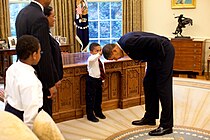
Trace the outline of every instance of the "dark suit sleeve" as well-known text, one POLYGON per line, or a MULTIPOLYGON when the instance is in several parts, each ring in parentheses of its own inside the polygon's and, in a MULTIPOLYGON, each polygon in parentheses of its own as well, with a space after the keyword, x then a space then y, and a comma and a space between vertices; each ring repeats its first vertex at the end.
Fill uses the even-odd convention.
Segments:
POLYGON ((41 18, 39 18, 34 24, 31 29, 31 33, 36 37, 37 37, 40 42, 41 48, 42 53, 41 58, 37 66, 38 76, 41 81, 43 85, 43 88, 47 88, 48 90, 51 86, 52 88, 58 80, 58 76, 57 72, 55 75, 56 68, 53 60, 52 53, 50 45, 50 41, 49 30, 48 22, 47 18, 43 17, 41 18))

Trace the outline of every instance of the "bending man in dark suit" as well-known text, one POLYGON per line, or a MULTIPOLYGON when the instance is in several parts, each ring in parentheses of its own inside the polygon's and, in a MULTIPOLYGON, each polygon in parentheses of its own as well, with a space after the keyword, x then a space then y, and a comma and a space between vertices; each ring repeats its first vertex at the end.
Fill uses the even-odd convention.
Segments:
POLYGON ((161 117, 160 120, 160 124, 158 128, 149 132, 149 135, 154 136, 168 134, 173 132, 172 128, 173 126, 173 107, 172 84, 173 63, 174 59, 174 48, 168 39, 162 36, 157 35, 152 33, 140 32, 130 32, 121 37, 116 44, 108 44, 104 46, 102 51, 105 58, 109 60, 117 60, 123 57, 125 53, 134 60, 144 61, 147 62, 147 68, 143 83, 145 96, 145 109, 146 111, 143 118, 141 120, 137 120, 132 122, 133 125, 157 125, 155 120, 159 118, 159 99, 162 107, 161 117))
POLYGON ((49 26, 48 21, 43 12, 44 8, 45 7, 49 6, 51 0, 32 0, 32 2, 27 6, 20 11, 17 17, 16 22, 16 28, 17 38, 20 38, 21 36, 26 34, 35 36, 40 42, 42 54, 41 58, 38 64, 34 67, 37 72, 38 77, 40 80, 43 86, 43 108, 48 114, 52 116, 52 98, 54 98, 55 97, 57 92, 56 85, 59 80, 52 54, 50 43, 49 26))

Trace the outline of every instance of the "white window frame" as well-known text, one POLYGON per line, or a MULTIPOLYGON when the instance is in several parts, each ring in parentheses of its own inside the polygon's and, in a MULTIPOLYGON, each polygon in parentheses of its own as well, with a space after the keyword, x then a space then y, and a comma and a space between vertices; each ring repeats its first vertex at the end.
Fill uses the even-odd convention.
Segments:
MULTIPOLYGON (((87 0, 87 2, 122 2, 122 0, 87 0)), ((101 40, 99 41, 104 40, 110 39, 108 40, 115 40, 119 38, 99 38, 101 37, 99 36, 96 38, 91 38, 91 40, 101 40)), ((101 33, 100 30, 100 25, 98 25, 98 32, 101 33)), ((100 20, 91 20, 92 21, 96 21, 100 22, 100 20)), ((112 32, 110 32, 110 37, 111 37, 112 32)), ((110 28, 111 26, 112 22, 111 24, 110 22, 110 28)), ((99 19, 99 15, 98 14, 98 19, 99 19)), ((109 21, 111 21, 109 20, 111 19, 106 20, 109 21)), ((113 21, 116 21, 114 20, 110 20, 113 21)), ((103 21, 105 21, 104 19, 103 21)), ((111 11, 110 12, 111 14, 111 11)))
POLYGON ((9 0, 9 3, 30 3, 32 1, 30 0, 9 0))

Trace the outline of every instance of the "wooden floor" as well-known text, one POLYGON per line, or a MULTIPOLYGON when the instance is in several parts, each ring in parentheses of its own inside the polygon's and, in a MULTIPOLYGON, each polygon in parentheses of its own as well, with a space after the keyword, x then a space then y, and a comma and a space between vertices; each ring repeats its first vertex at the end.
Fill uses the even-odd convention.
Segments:
MULTIPOLYGON (((205 76, 197 76, 193 78, 179 78, 182 77, 189 77, 186 75, 179 75, 179 77, 174 77, 174 84, 173 88, 174 92, 174 123, 175 125, 192 127, 206 130, 210 131, 210 81, 205 80, 205 76)), ((100 120, 98 123, 94 123, 87 120, 86 115, 82 118, 63 122, 56 124, 59 128, 64 136, 66 140, 104 140, 110 136, 121 131, 128 130, 126 129, 137 127, 130 124, 134 120, 142 118, 144 114, 144 105, 140 105, 129 108, 125 109, 117 109, 103 112, 108 118, 104 120, 100 120)), ((159 120, 157 120, 157 128, 159 124, 159 120)))

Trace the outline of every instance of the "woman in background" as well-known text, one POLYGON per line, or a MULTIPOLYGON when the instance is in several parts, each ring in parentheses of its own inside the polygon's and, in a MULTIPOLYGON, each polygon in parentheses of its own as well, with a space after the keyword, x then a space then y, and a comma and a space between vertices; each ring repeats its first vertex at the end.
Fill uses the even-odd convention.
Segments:
MULTIPOLYGON (((56 68, 59 78, 60 81, 63 77, 63 66, 62 61, 61 52, 59 44, 60 43, 56 41, 53 37, 50 31, 49 29, 50 43, 52 52, 55 65, 56 65, 56 68)), ((55 21, 55 16, 53 8, 50 6, 44 8, 44 13, 46 16, 48 20, 49 24, 49 28, 50 28, 54 27, 55 21)), ((61 82, 58 82, 60 83, 56 85, 56 86, 58 90, 59 85, 60 87, 61 82)))

